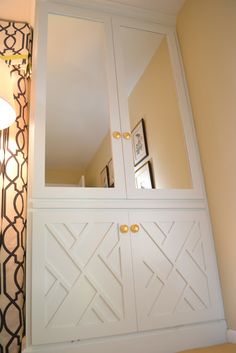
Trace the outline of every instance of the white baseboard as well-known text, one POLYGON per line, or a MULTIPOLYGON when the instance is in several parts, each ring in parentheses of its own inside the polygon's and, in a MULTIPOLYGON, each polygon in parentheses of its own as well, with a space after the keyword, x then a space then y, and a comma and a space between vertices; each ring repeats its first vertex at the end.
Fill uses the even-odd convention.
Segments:
POLYGON ((236 343, 236 331, 234 330, 227 330, 227 341, 230 343, 236 343))
POLYGON ((218 321, 191 325, 173 328, 127 335, 115 336, 108 338, 81 341, 72 343, 56 344, 33 346, 28 346, 22 353, 95 353, 118 353, 122 352, 149 353, 173 353, 188 349, 207 346, 214 345, 226 342, 226 325, 224 320, 218 321))

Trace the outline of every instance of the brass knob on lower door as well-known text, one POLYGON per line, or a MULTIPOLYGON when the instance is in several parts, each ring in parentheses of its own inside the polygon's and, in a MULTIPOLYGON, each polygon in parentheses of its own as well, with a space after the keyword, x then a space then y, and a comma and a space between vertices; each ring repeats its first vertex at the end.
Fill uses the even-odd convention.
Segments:
POLYGON ((130 228, 130 229, 132 233, 136 233, 140 231, 139 230, 140 228, 138 224, 132 224, 130 228))
POLYGON ((131 134, 128 132, 124 132, 123 134, 123 138, 127 140, 129 140, 131 138, 131 134))
POLYGON ((118 131, 114 131, 112 134, 113 138, 118 139, 122 138, 121 137, 121 133, 118 131))
POLYGON ((122 233, 126 233, 130 230, 129 229, 128 225, 123 224, 121 225, 120 226, 120 232, 122 233))

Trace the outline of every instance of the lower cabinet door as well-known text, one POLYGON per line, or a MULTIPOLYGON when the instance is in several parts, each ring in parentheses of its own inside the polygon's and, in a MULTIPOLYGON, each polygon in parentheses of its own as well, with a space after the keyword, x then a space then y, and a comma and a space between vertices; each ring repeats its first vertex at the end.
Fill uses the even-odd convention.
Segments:
POLYGON ((140 331, 145 330, 177 326, 185 324, 208 321, 223 318, 223 312, 213 245, 205 211, 197 211, 180 210, 174 211, 164 210, 154 211, 135 211, 130 214, 130 224, 138 224, 140 228, 137 233, 131 233, 137 311, 138 317, 138 327, 140 331))
POLYGON ((77 340, 87 338, 106 336, 137 331, 130 243, 130 233, 120 233, 119 228, 120 224, 128 224, 128 216, 127 212, 108 210, 38 210, 33 214, 32 233, 32 344, 38 344, 77 340))

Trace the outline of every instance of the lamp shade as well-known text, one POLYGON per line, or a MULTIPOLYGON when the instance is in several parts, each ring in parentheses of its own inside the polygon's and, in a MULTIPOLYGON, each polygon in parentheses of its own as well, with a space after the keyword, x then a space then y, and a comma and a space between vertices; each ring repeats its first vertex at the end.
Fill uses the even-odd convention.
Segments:
POLYGON ((14 102, 13 92, 10 74, 10 71, 7 65, 4 61, 0 59, 0 128, 1 130, 7 128, 15 121, 16 117, 14 102))

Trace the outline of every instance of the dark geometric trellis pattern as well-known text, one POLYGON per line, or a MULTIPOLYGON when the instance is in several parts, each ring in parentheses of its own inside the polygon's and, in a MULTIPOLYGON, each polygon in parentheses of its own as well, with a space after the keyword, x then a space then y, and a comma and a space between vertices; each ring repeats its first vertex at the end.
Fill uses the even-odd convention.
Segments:
POLYGON ((0 58, 4 59, 9 65, 22 65, 26 65, 30 64, 31 59, 32 47, 32 32, 30 27, 27 23, 8 21, 0 20, 0 58))
POLYGON ((25 73, 25 69, 28 65, 28 59, 31 53, 32 37, 31 29, 28 24, 4 21, 0 21, 0 57, 4 56, 5 61, 11 64, 11 70, 14 87, 15 107, 17 116, 16 121, 11 127, 0 132, 0 195, 1 216, 0 221, 0 339, 0 353, 17 353, 21 351, 21 344, 24 333, 24 309, 25 299, 24 284, 25 262, 26 208, 27 178, 28 122, 28 80, 25 73))

